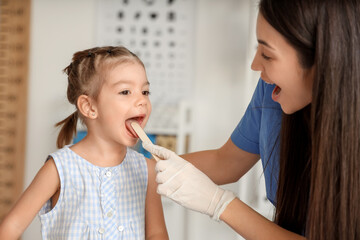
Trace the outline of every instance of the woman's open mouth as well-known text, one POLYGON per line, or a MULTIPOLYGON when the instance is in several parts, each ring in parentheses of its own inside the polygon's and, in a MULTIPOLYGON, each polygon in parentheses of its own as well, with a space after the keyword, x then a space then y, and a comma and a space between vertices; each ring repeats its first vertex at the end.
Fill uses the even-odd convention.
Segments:
POLYGON ((125 125, 127 130, 131 137, 132 136, 134 138, 139 138, 137 134, 133 129, 131 125, 131 123, 135 121, 139 123, 140 127, 142 123, 145 117, 146 116, 136 116, 138 117, 133 117, 128 119, 125 121, 125 125))
POLYGON ((275 102, 277 100, 280 94, 281 90, 281 88, 279 86, 275 85, 275 87, 272 93, 272 98, 275 102))

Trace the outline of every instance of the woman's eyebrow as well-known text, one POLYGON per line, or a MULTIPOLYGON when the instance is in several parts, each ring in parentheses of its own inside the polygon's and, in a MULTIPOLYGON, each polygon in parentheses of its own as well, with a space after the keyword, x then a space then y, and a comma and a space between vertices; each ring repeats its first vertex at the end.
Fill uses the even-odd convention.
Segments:
POLYGON ((260 39, 256 40, 258 41, 258 43, 268 47, 269 48, 273 50, 276 50, 265 41, 260 39))

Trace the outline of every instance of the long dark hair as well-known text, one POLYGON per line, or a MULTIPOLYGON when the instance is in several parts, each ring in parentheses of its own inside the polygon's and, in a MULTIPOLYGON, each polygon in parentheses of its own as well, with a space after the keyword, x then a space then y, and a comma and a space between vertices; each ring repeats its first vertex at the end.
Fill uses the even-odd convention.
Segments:
POLYGON ((300 64, 306 69, 313 67, 315 72, 313 87, 312 104, 290 115, 283 115, 281 132, 280 155, 280 169, 277 196, 277 205, 275 220, 279 225, 291 231, 302 233, 309 239, 360 239, 360 79, 360 0, 260 0, 260 13, 297 51, 300 64))

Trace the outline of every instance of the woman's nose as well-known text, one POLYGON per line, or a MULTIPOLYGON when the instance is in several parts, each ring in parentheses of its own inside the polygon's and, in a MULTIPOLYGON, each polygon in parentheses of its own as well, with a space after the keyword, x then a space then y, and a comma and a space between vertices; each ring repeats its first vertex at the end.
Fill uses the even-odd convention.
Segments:
POLYGON ((256 53, 254 57, 251 65, 251 69, 254 71, 261 71, 263 70, 260 61, 259 51, 256 51, 256 53))

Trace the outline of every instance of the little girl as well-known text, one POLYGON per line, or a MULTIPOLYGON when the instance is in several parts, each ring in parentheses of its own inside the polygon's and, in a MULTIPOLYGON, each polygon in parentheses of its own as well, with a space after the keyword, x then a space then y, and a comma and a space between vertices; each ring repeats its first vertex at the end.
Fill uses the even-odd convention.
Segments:
POLYGON ((156 192, 154 161, 149 159, 129 148, 135 145, 138 140, 130 125, 131 121, 137 121, 143 128, 147 122, 152 109, 149 97, 149 85, 144 66, 140 59, 124 47, 98 47, 75 53, 71 64, 63 70, 68 74, 68 84, 67 95, 69 102, 76 106, 76 112, 55 125, 62 126, 57 141, 58 151, 51 154, 30 185, 0 225, 0 239, 18 239, 38 212, 42 226, 42 239, 168 239, 160 197, 156 192), (88 133, 82 140, 73 145, 69 145, 76 131, 76 127, 78 118, 86 125, 88 133))

